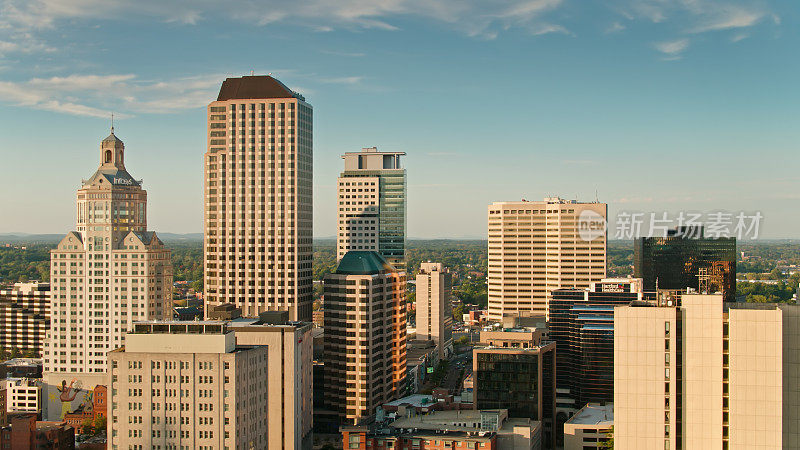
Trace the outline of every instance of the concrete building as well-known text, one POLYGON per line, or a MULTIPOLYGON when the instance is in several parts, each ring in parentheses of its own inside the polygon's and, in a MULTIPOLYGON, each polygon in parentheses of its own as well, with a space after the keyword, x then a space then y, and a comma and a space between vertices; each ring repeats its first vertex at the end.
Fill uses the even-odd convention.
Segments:
POLYGON ((268 382, 267 348, 260 346, 237 346, 234 333, 223 322, 213 321, 187 322, 138 322, 127 336, 125 347, 109 352, 111 390, 108 447, 113 450, 134 448, 147 449, 152 448, 171 449, 188 448, 206 450, 217 449, 268 448, 268 382))
POLYGON ((44 347, 44 369, 45 397, 52 400, 53 408, 46 406, 47 418, 62 421, 64 413, 74 411, 85 398, 74 389, 62 395, 61 389, 67 379, 78 385, 103 384, 107 368, 106 353, 123 345, 125 336, 135 321, 168 318, 172 313, 172 266, 170 253, 153 231, 147 231, 147 193, 142 188, 142 182, 133 178, 127 171, 124 164, 125 146, 112 130, 111 134, 101 142, 100 166, 88 180, 84 180, 77 194, 77 230, 66 235, 51 252, 51 320, 44 347))
POLYGON ((453 352, 453 340, 452 336, 453 318, 450 296, 452 285, 452 276, 442 263, 432 263, 428 262, 420 264, 419 272, 416 277, 416 340, 432 340, 437 347, 439 360, 448 358, 453 352))
POLYGON ((283 450, 310 450, 312 446, 313 406, 313 353, 312 324, 308 322, 289 322, 287 312, 270 311, 261 313, 258 319, 239 318, 228 322, 228 329, 235 333, 237 346, 266 346, 269 364, 268 381, 268 448, 283 450))
POLYGON ((244 316, 255 317, 264 310, 289 310, 291 320, 312 321, 312 217, 313 111, 302 95, 294 92, 272 76, 246 76, 239 78, 228 78, 223 82, 217 100, 208 105, 208 147, 205 155, 204 220, 204 279, 206 307, 223 303, 232 303, 241 308, 244 316))
POLYGON ((396 270, 375 251, 350 251, 341 259, 335 271, 324 278, 324 298, 326 314, 324 318, 325 340, 324 354, 326 407, 339 415, 342 424, 357 424, 373 415, 377 407, 400 396, 405 392, 406 380, 406 350, 405 273, 396 270))
POLYGON ((497 322, 501 321, 504 315, 547 315, 551 291, 563 288, 588 288, 591 282, 598 281, 606 276, 606 224, 607 205, 603 203, 580 203, 555 197, 546 198, 542 201, 496 202, 488 206, 488 320, 497 322))
POLYGON ((723 295, 682 294, 682 306, 656 306, 652 304, 635 304, 615 310, 614 363, 614 441, 619 448, 716 448, 726 449, 783 448, 800 448, 800 374, 796 369, 800 360, 800 306, 784 304, 723 303, 723 295))
POLYGON ((556 362, 557 368, 557 402, 559 425, 588 403, 612 403, 614 396, 614 311, 616 306, 628 306, 632 301, 643 301, 642 280, 635 278, 605 278, 598 282, 593 282, 588 289, 561 289, 553 291, 550 303, 549 338, 557 344, 556 362))
POLYGON ((8 378, 5 380, 6 396, 6 407, 8 412, 32 412, 37 413, 41 412, 42 406, 42 388, 40 379, 22 378, 8 378))
POLYGON ((521 330, 517 332, 507 330, 495 335, 481 336, 482 341, 485 337, 492 345, 483 343, 484 347, 474 347, 473 352, 473 402, 476 409, 498 409, 507 408, 509 415, 542 422, 542 448, 552 448, 555 444, 555 372, 555 343, 539 340, 542 335, 534 333, 531 340, 526 341, 515 336, 505 337, 501 334, 519 334, 519 336, 528 336, 529 330, 521 330))
POLYGON ((613 404, 599 405, 587 404, 568 420, 564 425, 564 450, 589 450, 597 448, 605 448, 614 423, 613 404))
POLYGON ((376 251, 398 270, 405 271, 406 209, 406 172, 401 163, 402 152, 379 152, 376 147, 363 148, 361 152, 348 152, 343 155, 344 163, 344 170, 338 179, 338 212, 337 261, 342 259, 348 251, 376 251))
POLYGON ((50 324, 50 283, 30 282, 32 283, 15 283, 10 289, 0 289, 0 347, 7 350, 15 349, 23 353, 31 353, 37 356, 41 355, 46 334, 50 324))

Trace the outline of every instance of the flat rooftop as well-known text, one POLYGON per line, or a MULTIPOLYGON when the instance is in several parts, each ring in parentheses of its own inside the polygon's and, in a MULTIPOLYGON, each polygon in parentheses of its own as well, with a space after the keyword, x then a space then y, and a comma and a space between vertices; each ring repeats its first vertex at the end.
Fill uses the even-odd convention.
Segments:
POLYGON ((386 405, 396 406, 407 405, 418 407, 424 407, 432 405, 436 402, 431 395, 418 394, 414 394, 391 402, 386 403, 386 405))
POLYGON ((566 423, 581 425, 598 425, 608 421, 609 425, 613 422, 613 404, 608 404, 603 406, 597 405, 587 405, 576 413, 573 417, 569 419, 566 423))

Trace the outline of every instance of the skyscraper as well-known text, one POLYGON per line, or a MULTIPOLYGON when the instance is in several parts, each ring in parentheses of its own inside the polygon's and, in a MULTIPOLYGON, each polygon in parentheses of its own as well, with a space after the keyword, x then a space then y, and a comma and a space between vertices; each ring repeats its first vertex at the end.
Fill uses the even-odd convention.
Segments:
POLYGON ((51 318, 44 351, 44 372, 91 373, 106 373, 106 352, 124 345, 125 336, 135 321, 167 318, 172 314, 172 268, 170 252, 152 231, 147 231, 146 212, 147 193, 126 170, 124 163, 125 144, 114 135, 112 128, 112 133, 102 141, 100 166, 90 179, 84 181, 77 193, 77 230, 67 234, 51 252, 51 318))
POLYGON ((171 318, 172 306, 172 271, 171 254, 154 232, 148 231, 146 210, 147 194, 141 187, 142 182, 133 178, 127 171, 124 164, 125 144, 115 136, 112 128, 111 134, 101 142, 100 167, 89 179, 84 181, 77 193, 77 230, 66 235, 51 252, 50 301, 51 319, 44 346, 44 380, 46 417, 51 420, 63 420, 65 415, 81 408, 87 396, 79 393, 105 384, 107 368, 106 356, 108 352, 125 344, 125 337, 135 321, 171 318))
POLYGON ((585 290, 561 289, 553 291, 550 301, 549 339, 557 343, 556 361, 557 367, 557 407, 559 411, 558 418, 560 424, 588 403, 613 403, 614 369, 614 311, 616 306, 627 306, 632 302, 643 298, 641 279, 627 278, 607 278, 591 284, 590 288, 585 290))
POLYGON ((501 321, 504 315, 546 315, 551 291, 562 288, 587 288, 591 282, 598 281, 606 276, 606 239, 605 220, 608 206, 603 203, 580 203, 555 197, 533 202, 496 202, 488 206, 488 320, 501 321))
POLYGON ((406 355, 405 274, 396 270, 375 251, 350 251, 341 260, 335 272, 326 276, 324 282, 325 315, 324 319, 325 337, 324 352, 326 407, 337 413, 342 423, 357 425, 364 419, 370 419, 378 406, 398 398, 405 386, 406 355))
POLYGON ((657 237, 640 237, 634 241, 634 275, 643 279, 645 289, 649 291, 661 290, 685 291, 688 287, 703 293, 722 292, 726 301, 734 301, 736 286, 736 237, 705 238, 703 227, 683 227, 667 231, 667 236, 657 237))
POLYGON ((256 317, 259 312, 271 310, 288 310, 292 320, 312 321, 312 178, 313 140, 312 135, 313 111, 302 95, 294 92, 272 76, 246 76, 239 78, 228 78, 223 82, 217 100, 208 105, 208 149, 205 155, 204 283, 206 307, 223 303, 232 303, 240 307, 244 316, 256 317))
POLYGON ((452 281, 451 273, 440 263, 428 263, 420 263, 420 269, 416 279, 416 327, 417 339, 433 341, 437 347, 438 359, 442 360, 450 355, 453 350, 452 328, 453 320, 450 298, 452 281))
POLYGON ((338 180, 338 215, 337 260, 341 260, 348 251, 376 251, 398 270, 405 270, 406 190, 406 172, 401 163, 402 152, 379 152, 376 147, 363 148, 361 152, 347 152, 343 156, 345 167, 338 180))

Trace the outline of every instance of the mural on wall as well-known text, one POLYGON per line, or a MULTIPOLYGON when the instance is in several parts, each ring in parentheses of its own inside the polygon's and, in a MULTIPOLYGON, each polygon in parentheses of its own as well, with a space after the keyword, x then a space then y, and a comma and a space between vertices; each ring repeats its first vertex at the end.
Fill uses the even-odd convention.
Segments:
POLYGON ((69 418, 68 416, 77 414, 83 416, 87 413, 91 417, 95 406, 98 389, 105 389, 108 379, 107 374, 85 374, 79 373, 71 374, 52 372, 43 375, 43 390, 45 394, 46 404, 43 416, 52 421, 61 421, 69 418))

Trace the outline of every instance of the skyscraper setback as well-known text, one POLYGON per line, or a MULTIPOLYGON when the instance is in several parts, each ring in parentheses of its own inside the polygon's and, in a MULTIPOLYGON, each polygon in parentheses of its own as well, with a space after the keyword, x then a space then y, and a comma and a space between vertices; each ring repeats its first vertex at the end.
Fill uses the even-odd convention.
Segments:
POLYGON ((135 321, 161 319, 171 316, 172 265, 170 252, 153 232, 147 231, 146 210, 147 192, 141 188, 141 180, 135 180, 126 170, 124 163, 124 143, 112 131, 101 143, 101 164, 92 177, 84 181, 77 193, 77 230, 67 234, 51 252, 51 319, 44 350, 44 373, 106 373, 106 353, 123 345, 125 336, 135 321))
POLYGON ((405 270, 406 208, 406 171, 402 168, 401 161, 402 152, 379 152, 376 147, 363 148, 361 152, 347 152, 343 156, 345 167, 338 180, 338 213, 337 260, 341 260, 348 251, 376 251, 398 270, 405 270))
POLYGON ((259 312, 271 310, 289 310, 291 320, 312 321, 312 175, 313 141, 312 135, 313 111, 302 95, 292 91, 272 76, 247 76, 239 78, 228 78, 223 83, 217 99, 208 106, 208 149, 205 156, 205 173, 204 274, 206 307, 224 303, 232 303, 241 308, 244 316, 255 317, 259 312))

